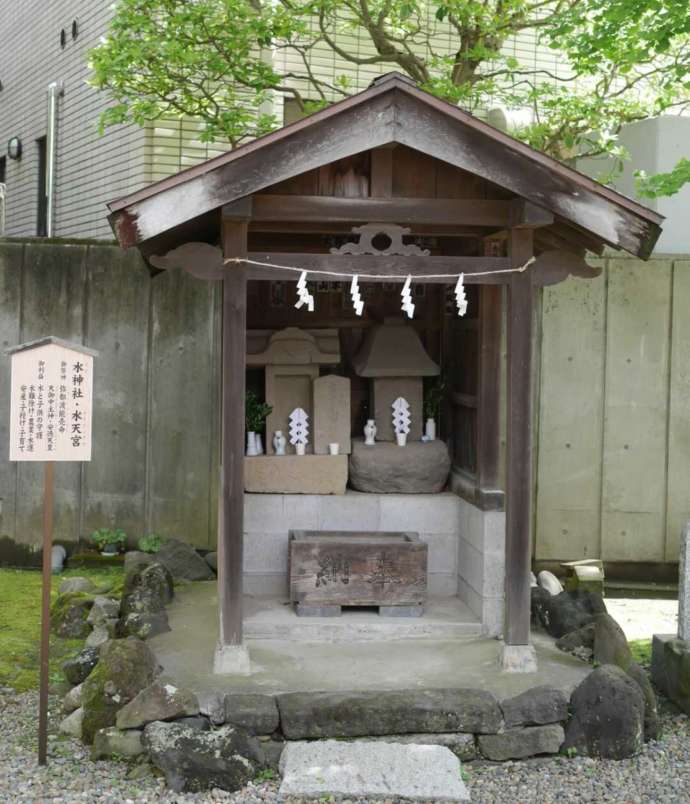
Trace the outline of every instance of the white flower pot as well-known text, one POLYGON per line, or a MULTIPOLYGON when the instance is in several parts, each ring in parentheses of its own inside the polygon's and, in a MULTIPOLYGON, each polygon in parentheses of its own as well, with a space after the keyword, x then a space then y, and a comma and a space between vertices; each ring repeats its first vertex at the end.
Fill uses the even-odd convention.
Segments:
POLYGON ((407 440, 407 433, 396 433, 396 441, 398 446, 402 447, 406 446, 407 440))
POLYGON ((425 435, 430 442, 436 439, 436 423, 434 418, 427 418, 425 425, 425 435))
POLYGON ((247 439, 246 456, 256 456, 259 454, 256 441, 256 433, 251 431, 246 434, 247 439))

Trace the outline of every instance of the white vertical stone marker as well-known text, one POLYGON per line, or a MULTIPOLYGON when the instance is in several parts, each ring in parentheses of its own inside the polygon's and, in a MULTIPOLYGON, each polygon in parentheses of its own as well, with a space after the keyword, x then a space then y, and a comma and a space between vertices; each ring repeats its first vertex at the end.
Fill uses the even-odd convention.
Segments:
POLYGON ((10 349, 11 367, 10 461, 91 461, 93 366, 95 351, 52 337, 48 337, 10 349))
POLYGON ((679 599, 678 622, 678 637, 683 640, 690 641, 690 521, 684 525, 681 535, 680 546, 679 575, 679 599))

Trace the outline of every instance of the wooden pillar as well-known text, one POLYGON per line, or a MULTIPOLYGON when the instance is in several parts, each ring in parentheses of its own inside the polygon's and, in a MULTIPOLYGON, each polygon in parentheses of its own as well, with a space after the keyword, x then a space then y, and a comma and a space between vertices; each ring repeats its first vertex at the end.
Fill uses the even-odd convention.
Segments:
MULTIPOLYGON (((220 637, 215 666, 216 672, 249 672, 248 656, 242 647, 244 493, 245 383, 246 359, 246 313, 247 265, 228 263, 223 281, 222 324, 222 391, 221 420, 222 440, 221 459, 222 463, 220 488, 222 496, 220 507, 218 549, 218 582, 220 625, 220 637)), ((246 257, 248 221, 223 216, 222 221, 222 240, 224 257, 246 257)))
POLYGON ((496 492, 499 488, 500 440, 500 395, 501 373, 501 338, 503 299, 503 289, 501 285, 479 285, 479 376, 477 424, 478 491, 481 499, 485 496, 484 492, 496 492))
MULTIPOLYGON (((507 646, 525 646, 529 644, 530 624, 531 521, 532 515, 532 381, 533 359, 533 313, 534 291, 529 270, 523 273, 513 274, 508 287, 507 318, 507 406, 506 503, 505 590, 505 608, 504 641, 507 646)), ((512 265, 516 267, 523 265, 533 254, 533 230, 513 228, 510 235, 510 254, 512 265)))

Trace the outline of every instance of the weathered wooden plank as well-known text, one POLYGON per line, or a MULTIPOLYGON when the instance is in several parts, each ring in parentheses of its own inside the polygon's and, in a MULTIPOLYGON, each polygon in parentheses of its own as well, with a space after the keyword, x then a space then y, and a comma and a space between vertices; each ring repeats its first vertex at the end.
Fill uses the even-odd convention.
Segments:
MULTIPOLYGON (((507 405, 508 409, 507 434, 506 478, 505 614, 504 639, 507 645, 528 645, 530 632, 530 588, 532 501, 532 385, 533 357, 533 314, 535 290, 528 274, 514 274, 508 287, 507 316, 507 405)), ((512 264, 516 266, 523 264, 533 253, 533 233, 531 229, 513 229, 510 234, 509 245, 512 264)))
POLYGON ((168 271, 156 277, 152 285, 151 358, 149 389, 149 425, 148 528, 163 535, 177 536, 199 547, 209 547, 210 504, 209 469, 211 452, 213 397, 218 391, 213 386, 211 360, 213 339, 212 284, 194 278, 184 272, 168 271))
POLYGON ((682 526, 690 519, 690 317, 688 313, 688 301, 690 297, 690 260, 675 260, 673 266, 673 297, 671 333, 672 337, 671 350, 669 409, 667 517, 664 558, 668 561, 677 561, 679 556, 679 539, 682 526))
POLYGON ((606 310, 606 278, 603 274, 593 280, 571 278, 556 286, 545 288, 543 292, 537 482, 535 555, 538 560, 569 560, 600 555, 601 456, 602 452, 606 310))
POLYGON ((0 481, 0 538, 7 537, 15 539, 15 517, 17 470, 17 463, 9 463, 10 358, 4 354, 5 349, 20 344, 20 322, 21 302, 20 298, 21 280, 24 246, 18 243, 0 243, 0 352, 0 411, 0 481))
MULTIPOLYGON (((241 645, 243 632, 244 474, 246 351, 247 274, 245 265, 228 265, 223 282, 223 314, 222 323, 223 343, 222 366, 222 486, 222 529, 219 534, 218 579, 220 610, 220 636, 222 645, 241 645)), ((222 224, 223 252, 226 257, 243 257, 247 252, 248 222, 224 220, 222 224)))
POLYGON ((664 559, 666 489, 667 425, 671 267, 669 261, 651 261, 645 265, 634 260, 620 259, 609 262, 608 325, 606 364, 607 368, 604 441, 602 509, 602 558, 611 561, 660 561, 664 559))
MULTIPOLYGON (((82 343, 87 247, 80 245, 31 243, 26 245, 23 274, 21 342, 28 341, 47 335, 51 335, 82 343)), ((43 465, 26 462, 18 466, 16 521, 16 540, 20 543, 39 545, 42 540, 43 465)), ((54 538, 56 542, 77 540, 80 535, 81 479, 82 465, 78 463, 63 463, 55 468, 55 493, 54 538)), ((100 379, 97 360, 94 367, 94 381, 96 388, 100 379)))
POLYGON ((383 533, 293 531, 291 535, 289 548, 290 601, 310 606, 347 606, 412 605, 426 602, 428 545, 420 541, 417 534, 383 533))
POLYGON ((98 246, 89 248, 87 259, 87 278, 88 296, 85 338, 87 344, 100 351, 95 362, 93 452, 93 460, 84 465, 82 527, 84 534, 105 526, 121 527, 134 540, 143 535, 145 518, 147 399, 148 393, 148 330, 150 297, 153 282, 138 252, 125 252, 117 247, 98 246))

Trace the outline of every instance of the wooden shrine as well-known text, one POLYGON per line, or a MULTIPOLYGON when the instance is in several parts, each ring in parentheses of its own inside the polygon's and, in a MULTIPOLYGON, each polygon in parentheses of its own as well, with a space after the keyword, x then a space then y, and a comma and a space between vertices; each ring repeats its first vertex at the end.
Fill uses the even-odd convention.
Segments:
MULTIPOLYGON (((121 246, 139 248, 154 272, 179 268, 204 281, 222 282, 223 306, 222 392, 222 512, 219 539, 220 636, 215 668, 220 672, 247 672, 248 660, 242 637, 242 602, 245 390, 247 379, 247 331, 298 327, 309 330, 338 329, 343 360, 351 361, 367 329, 400 312, 401 291, 408 276, 415 276, 408 298, 415 307, 412 322, 432 360, 439 364, 450 386, 441 418, 441 436, 449 446, 453 463, 453 489, 481 508, 506 508, 506 566, 503 664, 506 670, 534 669, 534 656, 530 644, 530 576, 532 509, 532 446, 533 326, 535 303, 540 288, 574 276, 591 278, 599 272, 585 261, 586 253, 600 254, 608 246, 647 259, 660 233, 661 216, 415 87, 406 77, 393 73, 376 80, 369 89, 261 138, 109 204, 111 224, 121 246), (364 313, 358 316, 346 293, 319 292, 319 282, 348 283, 358 276, 364 313), (501 459, 501 340, 504 321, 507 344, 505 462, 501 459), (296 284, 305 270, 315 309, 295 308, 296 284), (464 272, 468 314, 459 318, 451 292, 459 274, 464 272)), ((350 375, 354 413, 365 398, 367 380, 350 375)))

